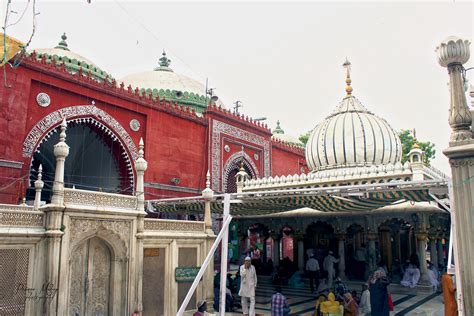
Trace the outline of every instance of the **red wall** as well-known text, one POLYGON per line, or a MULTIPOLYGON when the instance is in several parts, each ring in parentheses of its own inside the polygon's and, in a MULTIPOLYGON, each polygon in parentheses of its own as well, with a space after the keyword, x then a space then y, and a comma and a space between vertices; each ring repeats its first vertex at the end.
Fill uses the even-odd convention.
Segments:
MULTIPOLYGON (((167 188, 147 188, 147 199, 167 197, 196 195, 204 186, 206 173, 209 168, 208 160, 210 132, 208 126, 209 122, 208 118, 215 118, 270 140, 271 134, 267 128, 247 119, 234 116, 220 109, 211 109, 201 117, 163 101, 154 101, 137 95, 118 85, 113 87, 76 75, 72 75, 53 66, 26 58, 18 69, 12 69, 7 66, 6 79, 8 86, 4 85, 3 71, 0 72, 2 83, 0 87, 0 160, 23 162, 22 168, 0 167, 0 203, 17 203, 23 196, 27 186, 31 157, 23 158, 23 143, 26 136, 35 124, 48 114, 61 108, 80 105, 91 105, 93 100, 96 106, 114 117, 126 130, 137 147, 141 136, 145 142, 145 158, 148 162, 148 169, 145 174, 145 182, 163 185, 167 188), (36 101, 36 97, 39 92, 46 92, 51 98, 51 105, 45 108, 39 106, 36 101), (138 132, 133 132, 128 124, 132 118, 139 120, 141 126, 138 132), (165 186, 173 186, 171 178, 179 178, 179 186, 185 190, 174 190, 165 186)), ((300 173, 301 166, 305 166, 303 151, 295 149, 284 144, 272 142, 271 169, 273 176, 300 173)), ((229 153, 222 153, 222 169, 230 155, 241 150, 241 145, 245 144, 245 152, 252 158, 262 178, 263 162, 263 149, 235 138, 229 137, 223 140, 223 145, 228 144, 231 149, 229 153), (254 154, 258 154, 259 158, 254 160, 254 154)))

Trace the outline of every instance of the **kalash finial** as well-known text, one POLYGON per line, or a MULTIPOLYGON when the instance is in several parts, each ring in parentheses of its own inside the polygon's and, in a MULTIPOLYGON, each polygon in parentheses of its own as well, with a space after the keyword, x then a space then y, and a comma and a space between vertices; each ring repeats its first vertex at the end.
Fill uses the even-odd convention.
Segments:
POLYGON ((66 33, 63 33, 62 37, 61 35, 61 40, 55 48, 61 49, 69 51, 68 45, 66 41, 67 39, 66 33))
POLYGON ((412 148, 417 149, 421 148, 420 147, 417 140, 416 133, 416 131, 414 127, 412 131, 413 139, 413 144, 412 148))
POLYGON ((345 89, 348 97, 352 95, 353 88, 351 86, 351 79, 350 74, 351 68, 351 64, 346 57, 346 60, 343 65, 344 69, 345 67, 346 75, 346 87, 345 89))

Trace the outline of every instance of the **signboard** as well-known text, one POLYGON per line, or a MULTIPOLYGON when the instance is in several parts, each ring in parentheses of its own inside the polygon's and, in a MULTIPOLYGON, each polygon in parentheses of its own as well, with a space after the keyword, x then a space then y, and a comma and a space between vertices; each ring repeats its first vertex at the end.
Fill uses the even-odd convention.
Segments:
POLYGON ((144 257, 158 257, 159 255, 159 249, 157 248, 145 248, 144 251, 144 257))
POLYGON ((200 269, 200 267, 177 267, 175 270, 175 279, 177 283, 192 283, 197 275, 200 269))

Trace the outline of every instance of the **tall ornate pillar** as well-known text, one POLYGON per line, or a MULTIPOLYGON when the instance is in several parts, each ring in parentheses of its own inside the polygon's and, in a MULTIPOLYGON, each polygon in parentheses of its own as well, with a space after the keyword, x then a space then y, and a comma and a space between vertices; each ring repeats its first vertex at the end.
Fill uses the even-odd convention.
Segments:
POLYGON ((41 193, 44 186, 44 182, 42 180, 42 166, 40 163, 38 170, 37 180, 34 182, 35 192, 34 208, 36 211, 40 207, 41 199, 41 193))
POLYGON ((271 237, 273 241, 273 257, 272 259, 275 267, 279 266, 280 256, 280 235, 275 233, 274 232, 271 236, 271 237))
POLYGON ((143 310, 142 298, 143 276, 143 261, 144 253, 143 255, 144 233, 144 218, 146 214, 144 206, 145 204, 144 179, 144 174, 147 168, 147 162, 144 158, 144 143, 142 137, 139 142, 139 148, 138 157, 135 162, 135 169, 137 174, 136 189, 137 202, 138 206, 137 225, 137 231, 136 235, 137 239, 137 265, 136 272, 137 270, 136 289, 137 289, 136 296, 136 303, 135 310, 141 314, 143 310))
POLYGON ((428 276, 427 274, 428 270, 426 261, 427 255, 426 257, 427 238, 427 234, 425 231, 421 231, 416 233, 416 235, 418 243, 418 255, 420 262, 420 270, 421 274, 420 283, 425 284, 429 283, 428 282, 428 276))
MULTIPOLYGON (((211 172, 207 171, 206 178, 206 188, 202 191, 202 195, 205 201, 205 211, 204 218, 206 233, 207 235, 205 248, 206 254, 209 253, 216 237, 212 229, 211 202, 213 198, 214 191, 210 188, 210 173, 211 172)), ((203 292, 204 298, 209 306, 212 306, 214 299, 213 283, 214 275, 214 260, 211 260, 208 267, 204 273, 203 292)), ((236 255, 240 256, 240 252, 236 255)))
POLYGON ((373 232, 367 234, 368 244, 368 269, 369 273, 371 273, 376 270, 377 266, 376 257, 376 245, 375 243, 378 238, 378 234, 373 232))
POLYGON ((341 233, 335 235, 338 241, 338 253, 339 259, 338 267, 339 273, 339 278, 344 279, 346 278, 345 271, 345 234, 341 233))
MULTIPOLYGON (((65 160, 69 153, 69 147, 66 143, 66 120, 64 118, 60 127, 59 142, 54 147, 54 153, 56 160, 55 176, 53 186, 53 193, 51 205, 45 209, 46 217, 46 230, 45 234, 47 238, 47 284, 54 289, 58 289, 59 283, 59 267, 61 251, 61 238, 64 233, 61 229, 62 223, 62 213, 64 209, 64 172, 65 160)), ((57 294, 50 300, 45 300, 45 307, 46 315, 57 315, 57 294)))
POLYGON ((430 260, 434 267, 438 268, 438 258, 436 241, 436 237, 435 236, 431 236, 429 237, 430 255, 430 260))
POLYGON ((471 127, 472 119, 465 95, 463 75, 464 69, 463 65, 469 60, 470 54, 469 48, 470 42, 456 37, 449 37, 436 48, 439 64, 443 67, 447 67, 450 80, 450 96, 449 123, 452 130, 448 149, 443 152, 449 159, 452 172, 451 219, 454 229, 453 239, 457 286, 459 288, 458 303, 460 314, 474 315, 474 266, 472 262, 472 256, 474 249, 472 226, 474 222, 474 199, 474 182, 470 179, 474 171, 474 141, 471 127))

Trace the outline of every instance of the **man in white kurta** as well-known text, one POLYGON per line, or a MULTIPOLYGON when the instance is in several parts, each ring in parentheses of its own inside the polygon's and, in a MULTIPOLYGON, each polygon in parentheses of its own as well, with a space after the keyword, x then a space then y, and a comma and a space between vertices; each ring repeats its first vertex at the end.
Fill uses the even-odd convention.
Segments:
POLYGON ((257 284, 257 277, 255 267, 251 263, 251 258, 246 256, 244 264, 240 266, 241 285, 240 287, 239 296, 241 296, 242 310, 244 315, 255 316, 255 291, 257 284))
POLYGON ((325 258, 323 262, 323 267, 327 273, 328 275, 328 288, 332 288, 334 277, 335 279, 335 273, 334 264, 339 262, 339 260, 334 257, 332 251, 329 251, 329 253, 325 258))

